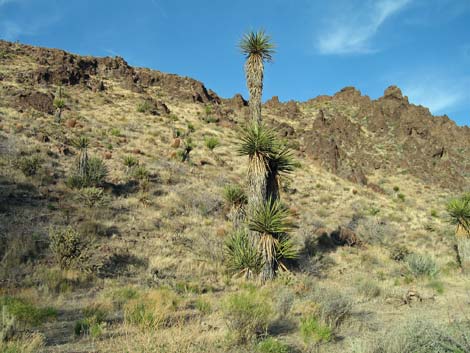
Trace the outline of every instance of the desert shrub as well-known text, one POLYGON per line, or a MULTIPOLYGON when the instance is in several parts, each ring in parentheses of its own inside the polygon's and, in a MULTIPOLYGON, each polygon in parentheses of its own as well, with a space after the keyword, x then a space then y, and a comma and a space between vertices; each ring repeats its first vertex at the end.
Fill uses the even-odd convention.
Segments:
POLYGON ((245 231, 238 231, 229 236, 225 243, 225 262, 228 272, 235 275, 243 275, 247 278, 252 277, 260 272, 263 264, 262 256, 250 237, 245 231))
POLYGON ((56 317, 57 316, 57 312, 54 308, 50 307, 38 307, 34 305, 30 302, 26 300, 19 298, 9 296, 0 297, 0 307, 4 308, 8 313, 14 317, 17 322, 27 326, 37 326, 43 323, 56 317))
POLYGON ((155 329, 161 327, 170 326, 174 323, 175 315, 178 305, 178 296, 174 292, 165 289, 161 289, 148 292, 138 298, 129 300, 124 306, 124 318, 126 323, 140 327, 142 329, 155 329))
POLYGON ((366 279, 360 281, 357 287, 358 292, 366 298, 375 298, 381 295, 381 289, 379 285, 374 281, 366 279))
POLYGON ((439 326, 427 320, 415 319, 411 321, 400 325, 387 332, 371 351, 374 353, 460 353, 469 352, 470 346, 469 341, 454 332, 449 327, 439 326))
POLYGON ((413 276, 418 277, 425 277, 423 276, 435 277, 439 271, 438 267, 434 259, 427 255, 417 254, 410 254, 405 259, 405 263, 408 270, 413 276))
POLYGON ((40 160, 38 156, 32 156, 28 157, 21 157, 17 159, 14 163, 15 166, 22 171, 22 173, 26 176, 31 176, 36 175, 38 170, 40 166, 40 160))
POLYGON ((67 178, 66 185, 71 188, 97 187, 103 184, 107 175, 108 175, 108 170, 103 160, 97 157, 92 157, 87 160, 86 170, 84 176, 75 173, 67 178))
POLYGON ((65 100, 62 98, 56 97, 55 99, 54 97, 53 104, 54 108, 58 109, 62 109, 65 108, 65 100))
POLYGON ((87 177, 87 184, 93 186, 98 186, 102 184, 108 173, 108 170, 103 160, 97 157, 92 157, 88 160, 87 177))
POLYGON ((406 257, 411 253, 406 246, 401 245, 397 245, 397 246, 392 247, 390 251, 390 258, 395 261, 399 262, 405 260, 406 257))
POLYGON ((244 343, 262 334, 266 333, 269 325, 273 319, 272 303, 267 293, 261 291, 254 288, 251 288, 228 296, 223 305, 224 316, 228 327, 235 336, 236 341, 240 343, 244 343))
POLYGON ((293 292, 287 287, 283 287, 278 290, 276 294, 276 311, 281 319, 287 316, 291 310, 294 303, 295 297, 293 292))
POLYGON ((328 342, 332 339, 333 333, 332 329, 329 326, 322 323, 314 316, 308 316, 301 319, 300 324, 300 332, 303 339, 305 343, 318 343, 322 342, 324 343, 328 342))
POLYGON ((271 337, 269 337, 259 342, 256 348, 258 353, 289 353, 291 350, 289 346, 271 337))
POLYGON ((210 150, 212 151, 221 144, 217 137, 213 136, 210 137, 207 137, 204 142, 206 147, 210 150))
POLYGON ((443 294, 444 292, 444 283, 438 280, 431 280, 427 285, 428 288, 432 288, 433 289, 439 294, 443 294))
POLYGON ((103 189, 94 187, 86 187, 79 190, 77 196, 80 203, 90 208, 102 206, 106 203, 105 200, 104 193, 103 189))
POLYGON ((352 303, 350 299, 338 292, 323 288, 324 289, 319 288, 314 293, 312 298, 317 306, 315 316, 322 321, 328 326, 333 329, 339 327, 345 319, 351 315, 352 303))
POLYGON ((65 228, 51 228, 49 232, 50 242, 50 248, 57 262, 62 269, 65 269, 75 267, 80 267, 84 266, 83 260, 86 258, 86 245, 80 234, 73 228, 70 226, 65 228))
POLYGON ((387 243, 388 240, 392 238, 397 234, 397 230, 387 222, 379 219, 375 217, 367 217, 359 221, 357 227, 356 232, 361 240, 367 243, 374 244, 382 244, 387 243))
POLYGON ((41 284, 40 288, 47 293, 52 293, 56 294, 63 293, 68 293, 78 288, 85 288, 91 283, 92 277, 88 274, 77 271, 69 270, 64 270, 54 267, 39 267, 36 271, 36 276, 41 284))
POLYGON ((397 193, 397 197, 400 201, 404 202, 406 198, 404 194, 403 193, 399 193, 398 195, 397 193))

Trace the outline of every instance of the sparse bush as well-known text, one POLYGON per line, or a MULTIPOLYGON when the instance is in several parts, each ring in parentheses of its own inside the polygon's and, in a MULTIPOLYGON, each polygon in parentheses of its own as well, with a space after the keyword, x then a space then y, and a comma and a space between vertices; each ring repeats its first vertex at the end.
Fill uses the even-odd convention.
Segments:
POLYGON ((38 170, 40 166, 40 162, 41 162, 38 156, 32 156, 30 157, 21 157, 14 163, 17 168, 20 169, 25 176, 31 176, 36 175, 38 170))
POLYGON ((110 296, 114 305, 118 307, 118 308, 122 308, 127 302, 131 300, 136 299, 139 297, 139 292, 133 288, 129 287, 122 287, 124 288, 119 288, 115 290, 110 293, 110 296))
POLYGON ((257 352, 260 353, 288 353, 291 351, 289 346, 271 337, 269 337, 259 342, 257 346, 257 352))
POLYGON ((300 331, 303 339, 305 343, 320 343, 320 342, 324 343, 328 342, 332 339, 333 335, 333 331, 330 327, 319 322, 317 318, 313 316, 309 316, 301 319, 300 324, 300 331))
POLYGON ((403 193, 399 193, 397 196, 400 201, 404 202, 406 198, 406 197, 403 193))
POLYGON ((211 151, 212 151, 221 144, 217 137, 213 136, 205 139, 205 146, 211 151))
POLYGON ((80 267, 84 265, 83 261, 86 256, 86 246, 80 234, 73 228, 69 226, 65 228, 51 228, 49 233, 50 239, 50 248, 59 266, 64 269, 75 267, 80 267))
POLYGON ((266 333, 267 329, 273 318, 273 314, 271 301, 267 294, 254 288, 237 293, 228 296, 224 303, 223 308, 225 318, 228 327, 236 337, 237 342, 241 343, 245 343, 262 334, 266 333))
POLYGON ((399 262, 402 261, 411 253, 406 246, 400 245, 399 245, 392 247, 392 249, 390 251, 390 258, 395 261, 399 262))
POLYGON ((108 314, 106 310, 102 306, 98 305, 87 306, 83 311, 83 318, 79 320, 75 323, 74 331, 76 336, 85 335, 90 335, 95 338, 101 335, 103 328, 102 328, 108 314))
POLYGON ((259 273, 263 265, 262 256, 253 242, 253 241, 245 231, 239 231, 232 234, 225 243, 225 262, 229 272, 236 275, 243 275, 247 278, 250 278, 259 273))
POLYGON ((195 308, 204 314, 209 314, 212 310, 210 302, 206 300, 199 298, 198 298, 195 303, 195 308))
POLYGON ((53 104, 54 108, 58 109, 62 109, 65 108, 65 100, 61 98, 58 98, 58 97, 54 99, 53 104))
POLYGON ((357 288, 359 293, 365 297, 370 299, 378 297, 381 293, 381 289, 379 285, 374 281, 366 279, 360 281, 357 288))
POLYGON ((139 166, 137 166, 133 169, 132 176, 136 179, 141 182, 147 182, 149 179, 150 174, 148 170, 145 166, 141 165, 139 166))
POLYGON ((124 317, 126 322, 146 330, 148 329, 152 330, 161 327, 173 325, 175 317, 174 315, 178 306, 178 297, 174 292, 164 289, 160 289, 149 292, 142 296, 136 299, 130 299, 124 307, 124 317))
POLYGON ((119 137, 123 135, 122 134, 120 130, 121 129, 116 128, 112 128, 110 131, 110 134, 113 136, 119 137))
POLYGON ((347 318, 351 315, 352 303, 349 299, 338 292, 326 289, 322 289, 320 288, 315 291, 313 295, 313 300, 317 305, 316 314, 315 316, 331 328, 334 329, 340 326, 346 318, 347 318))
POLYGON ((412 275, 416 277, 422 277, 424 276, 435 277, 439 271, 436 262, 430 257, 426 255, 418 254, 411 254, 406 257, 405 261, 407 268, 412 275))

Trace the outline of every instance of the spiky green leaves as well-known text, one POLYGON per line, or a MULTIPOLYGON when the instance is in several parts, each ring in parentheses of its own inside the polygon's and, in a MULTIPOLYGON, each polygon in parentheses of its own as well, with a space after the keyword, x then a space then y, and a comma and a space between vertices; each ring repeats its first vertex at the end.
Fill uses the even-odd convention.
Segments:
POLYGON ((78 149, 82 150, 87 148, 89 145, 89 140, 88 138, 84 136, 80 136, 80 137, 72 141, 72 145, 78 149))
POLYGON ((248 57, 253 56, 257 56, 263 60, 268 62, 272 61, 272 57, 275 52, 275 46, 272 42, 270 36, 266 34, 264 30, 260 30, 258 31, 251 31, 245 34, 240 41, 239 46, 242 53, 248 57))
POLYGON ((271 171, 274 174, 288 174, 294 171, 297 165, 290 149, 282 143, 273 130, 268 128, 261 124, 255 123, 240 131, 238 153, 241 155, 245 155, 251 158, 256 157, 260 157, 264 159, 267 169, 271 171))
POLYGON ((254 213, 248 224, 250 230, 263 234, 269 234, 275 237, 277 237, 292 230, 294 226, 290 219, 290 212, 283 206, 279 200, 275 200, 269 199, 266 203, 259 205, 254 211, 254 213))
POLYGON ((245 275, 246 277, 250 277, 255 274, 259 273, 262 267, 262 257, 252 240, 246 232, 242 231, 238 231, 229 237, 225 244, 225 259, 228 271, 237 275, 245 275))
POLYGON ((458 198, 453 199, 448 202, 447 207, 447 211, 450 218, 450 222, 460 228, 466 232, 469 237, 470 235, 470 194, 466 194, 458 198))
POLYGON ((238 206, 246 204, 247 200, 246 194, 245 193, 243 189, 238 185, 226 185, 223 191, 223 196, 226 202, 231 206, 238 206))

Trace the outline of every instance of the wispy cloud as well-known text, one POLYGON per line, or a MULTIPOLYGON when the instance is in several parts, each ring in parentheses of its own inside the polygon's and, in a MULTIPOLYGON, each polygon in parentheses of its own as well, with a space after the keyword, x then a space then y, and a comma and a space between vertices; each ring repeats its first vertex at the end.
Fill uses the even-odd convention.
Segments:
POLYGON ((346 9, 335 12, 331 17, 327 19, 326 28, 317 38, 317 48, 321 54, 364 54, 376 52, 378 49, 371 47, 371 40, 377 33, 386 20, 407 6, 412 0, 377 0, 373 2, 367 2, 366 5, 358 6, 353 9, 346 9))
POLYGON ((407 79, 402 84, 403 93, 409 97, 410 102, 428 107, 433 114, 449 114, 461 108, 470 98, 470 94, 467 88, 470 83, 470 77, 452 77, 433 74, 427 74, 407 79))

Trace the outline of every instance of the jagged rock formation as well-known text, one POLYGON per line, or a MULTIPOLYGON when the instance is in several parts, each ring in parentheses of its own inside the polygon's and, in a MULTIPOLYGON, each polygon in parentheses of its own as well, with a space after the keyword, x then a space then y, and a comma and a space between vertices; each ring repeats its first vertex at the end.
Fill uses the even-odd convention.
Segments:
MULTIPOLYGON (((459 127, 446 116, 433 117, 427 108, 410 104, 398 87, 392 86, 385 90, 383 97, 373 100, 352 87, 346 87, 333 96, 320 96, 305 102, 280 102, 277 96, 265 102, 264 109, 267 122, 279 131, 282 136, 292 141, 299 151, 331 172, 357 183, 367 185, 369 175, 378 171, 388 174, 408 173, 429 184, 463 189, 468 188, 470 177, 470 127, 459 127)), ((19 110, 32 109, 48 114, 53 114, 53 94, 58 85, 74 85, 105 94, 109 83, 117 83, 123 88, 141 95, 143 101, 150 102, 154 115, 170 113, 165 102, 150 96, 147 89, 156 87, 163 93, 166 101, 211 105, 212 113, 220 125, 230 127, 246 120, 248 113, 248 102, 239 94, 230 99, 223 99, 194 79, 142 68, 133 68, 122 58, 98 58, 75 55, 61 50, 43 48, 0 41, 0 66, 3 60, 16 60, 30 63, 24 69, 20 66, 16 72, 0 72, 0 81, 11 75, 10 80, 15 82, 16 86, 5 86, 0 94, 1 98, 0 105, 8 105, 19 110)), ((380 190, 376 185, 369 185, 373 191, 380 190)))

